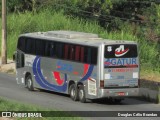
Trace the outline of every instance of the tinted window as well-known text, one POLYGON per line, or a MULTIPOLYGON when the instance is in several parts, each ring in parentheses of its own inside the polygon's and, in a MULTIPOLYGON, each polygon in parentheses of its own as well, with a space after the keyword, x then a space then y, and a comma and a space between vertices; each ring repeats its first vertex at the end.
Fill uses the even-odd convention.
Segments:
POLYGON ((35 40, 31 38, 26 38, 26 47, 25 52, 29 54, 35 54, 35 40))
POLYGON ((57 55, 54 57, 60 58, 64 58, 63 54, 64 50, 64 44, 62 43, 56 43, 55 53, 56 51, 55 55, 57 55))
POLYGON ((80 60, 82 62, 84 62, 84 47, 81 47, 81 48, 80 52, 81 50, 80 55, 81 53, 80 57, 81 55, 80 60))
MULTIPOLYGON (((62 54, 63 57, 62 58, 66 60, 75 61, 83 63, 92 64, 97 64, 97 58, 98 52, 98 48, 87 46, 76 45, 70 44, 64 44, 63 47, 64 48, 63 51, 65 52, 62 52, 63 56, 62 54)), ((61 52, 59 53, 61 54, 61 52)))
POLYGON ((64 59, 69 59, 69 56, 68 58, 69 54, 69 46, 70 45, 66 44, 64 46, 64 59))
POLYGON ((65 43, 49 41, 39 39, 31 38, 25 38, 21 37, 18 41, 18 49, 19 49, 27 53, 27 54, 31 54, 36 55, 49 57, 54 58, 64 59, 66 60, 75 61, 83 63, 92 64, 97 64, 97 62, 98 48, 87 46, 78 45, 65 43))
POLYGON ((121 44, 123 45, 109 45, 105 46, 105 53, 104 54, 105 58, 128 58, 137 57, 137 45, 123 44, 125 45, 121 44))
POLYGON ((91 63, 93 64, 97 64, 98 51, 98 49, 96 48, 92 48, 91 57, 91 63))
POLYGON ((45 44, 46 42, 42 40, 36 39, 36 55, 44 56, 45 54, 45 44))
POLYGON ((86 63, 88 63, 88 51, 87 47, 84 47, 84 60, 82 60, 86 63))
POLYGON ((75 46, 73 45, 69 45, 69 60, 74 60, 75 56, 75 46))
POLYGON ((84 47, 84 50, 82 47, 82 50, 83 52, 81 55, 82 55, 81 57, 83 58, 84 57, 84 59, 85 60, 81 59, 81 60, 85 62, 85 63, 92 64, 97 64, 97 57, 98 49, 93 47, 84 47), (84 53, 84 55, 83 57, 83 54, 84 53))
POLYGON ((75 61, 80 61, 80 46, 76 45, 75 48, 75 61))
POLYGON ((22 51, 25 52, 25 39, 26 38, 23 37, 19 38, 18 43, 18 44, 17 48, 22 51))
POLYGON ((46 40, 45 47, 45 56, 50 56, 50 54, 51 42, 47 41, 46 40))

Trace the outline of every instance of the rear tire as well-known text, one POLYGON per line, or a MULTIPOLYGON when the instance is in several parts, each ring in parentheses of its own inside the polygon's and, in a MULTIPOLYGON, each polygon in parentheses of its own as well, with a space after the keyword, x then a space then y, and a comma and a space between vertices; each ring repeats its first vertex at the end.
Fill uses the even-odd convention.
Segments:
POLYGON ((81 85, 79 88, 78 92, 79 98, 79 100, 83 103, 85 103, 86 102, 85 91, 83 86, 81 85))
POLYGON ((29 91, 34 91, 33 81, 31 75, 29 75, 26 79, 26 85, 29 91))
POLYGON ((72 84, 69 88, 69 92, 70 96, 73 101, 78 101, 78 92, 77 88, 75 84, 72 84))

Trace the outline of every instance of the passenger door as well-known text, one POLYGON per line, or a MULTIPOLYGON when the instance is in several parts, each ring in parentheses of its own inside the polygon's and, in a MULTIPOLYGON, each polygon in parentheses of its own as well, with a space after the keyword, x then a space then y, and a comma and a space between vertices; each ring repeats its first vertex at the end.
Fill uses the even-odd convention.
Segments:
POLYGON ((20 68, 24 67, 24 63, 25 59, 24 61, 25 57, 24 59, 24 53, 18 50, 16 54, 16 67, 17 69, 20 68))

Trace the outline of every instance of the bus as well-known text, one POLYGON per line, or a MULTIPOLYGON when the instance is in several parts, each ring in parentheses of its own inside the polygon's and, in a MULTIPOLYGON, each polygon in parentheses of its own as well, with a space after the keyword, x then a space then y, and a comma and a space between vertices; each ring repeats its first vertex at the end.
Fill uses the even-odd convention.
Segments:
POLYGON ((17 83, 26 86, 31 92, 35 89, 43 89, 56 92, 70 95, 71 99, 75 101, 86 102, 87 99, 93 100, 102 98, 105 99, 111 99, 120 103, 124 98, 132 96, 139 96, 139 68, 138 45, 135 41, 131 41, 109 40, 100 38, 97 34, 88 33, 72 31, 66 31, 60 30, 58 31, 39 32, 31 33, 26 33, 19 36, 17 45, 17 49, 14 55, 15 56, 16 70, 16 79, 17 83))

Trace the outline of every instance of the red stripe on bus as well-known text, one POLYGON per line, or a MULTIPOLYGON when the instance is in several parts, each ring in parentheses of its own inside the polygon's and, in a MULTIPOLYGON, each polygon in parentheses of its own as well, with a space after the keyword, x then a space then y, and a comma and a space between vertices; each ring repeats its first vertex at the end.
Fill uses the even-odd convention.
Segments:
POLYGON ((60 78, 60 73, 59 72, 55 72, 54 70, 53 75, 58 85, 62 85, 64 82, 64 80, 60 78))
POLYGON ((116 51, 115 50, 115 54, 120 55, 118 54, 122 54, 129 50, 129 48, 125 49, 125 50, 120 52, 116 51))

